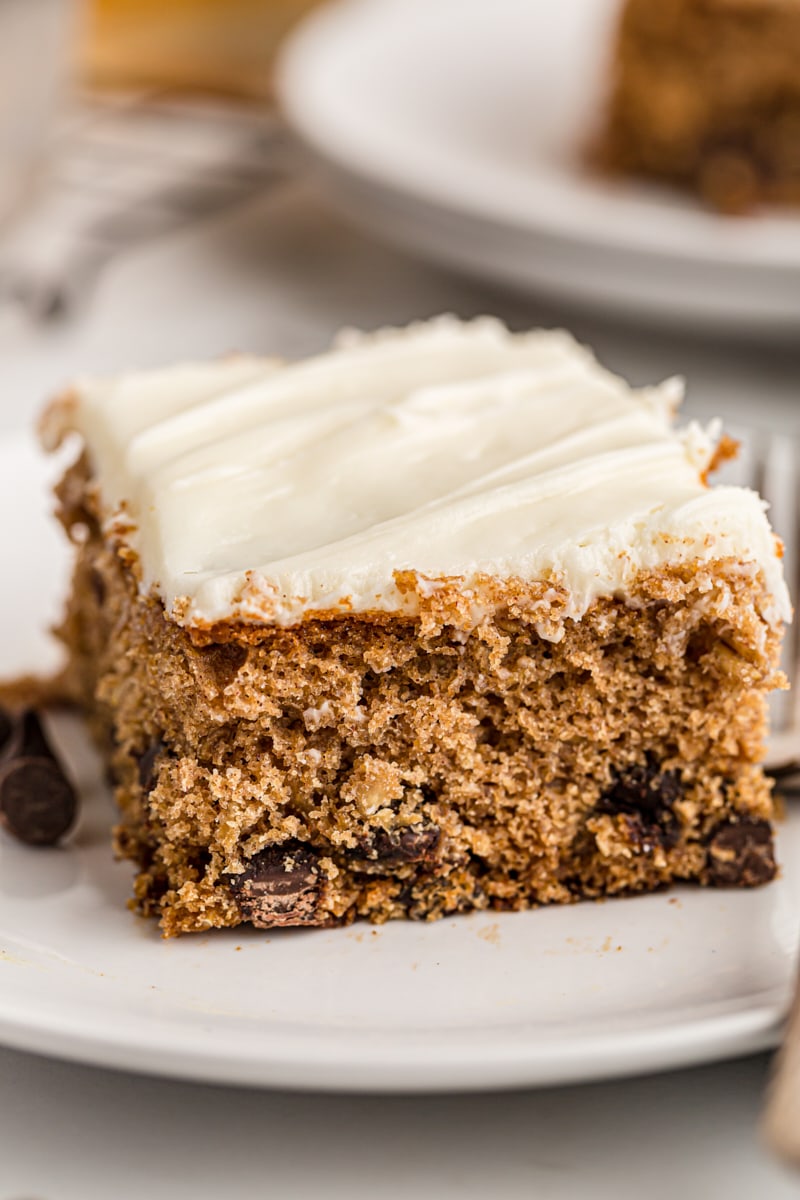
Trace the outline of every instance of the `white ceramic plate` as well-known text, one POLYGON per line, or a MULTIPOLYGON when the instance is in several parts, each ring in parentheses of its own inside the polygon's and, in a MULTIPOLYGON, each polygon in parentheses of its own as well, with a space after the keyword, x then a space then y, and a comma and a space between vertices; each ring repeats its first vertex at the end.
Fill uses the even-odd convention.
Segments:
MULTIPOLYGON (((125 910, 132 870, 112 861, 108 842, 113 805, 77 717, 50 722, 83 795, 83 817, 68 845, 59 849, 31 850, 0 834, 0 1042, 96 1064, 216 1081, 322 1089, 431 1090, 552 1083, 647 1071, 747 1052, 774 1043, 788 999, 800 908, 800 817, 782 826, 778 843, 784 877, 766 889, 740 893, 686 889, 650 897, 509 915, 483 914, 428 925, 398 923, 330 931, 235 931, 163 942, 154 926, 125 910)), ((7 576, 0 598, 1 674, 53 661, 52 648, 42 633, 65 577, 66 555, 45 514, 43 479, 48 472, 27 439, 0 441, 0 552, 7 576)))
POLYGON ((756 333, 785 334, 800 329, 800 216, 767 212, 740 220, 719 217, 672 189, 593 177, 583 164, 584 150, 600 118, 618 0, 559 0, 559 4, 508 0, 343 0, 308 18, 285 49, 278 76, 279 95, 288 120, 322 166, 340 201, 377 232, 435 259, 531 291, 674 322, 756 333))

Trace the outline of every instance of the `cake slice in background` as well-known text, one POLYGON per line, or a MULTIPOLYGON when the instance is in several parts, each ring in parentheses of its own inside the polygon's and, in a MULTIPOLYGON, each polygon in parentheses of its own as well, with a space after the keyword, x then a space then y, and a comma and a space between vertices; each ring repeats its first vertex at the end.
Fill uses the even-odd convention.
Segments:
POLYGON ((272 63, 280 42, 298 20, 321 0, 87 0, 79 56, 82 75, 90 86, 104 89, 147 88, 212 92, 253 99, 272 98, 272 63))
POLYGON ((796 0, 625 0, 614 55, 610 105, 597 153, 606 168, 666 180, 689 188, 723 213, 745 213, 763 201, 800 205, 800 3, 796 0))
POLYGON ((262 927, 441 916, 475 908, 511 909, 650 890, 677 880, 746 888, 774 876, 770 786, 760 767, 768 691, 782 682, 777 666, 782 623, 790 614, 777 542, 754 492, 706 484, 718 452, 716 430, 671 428, 680 383, 633 391, 564 333, 511 333, 494 320, 442 320, 342 339, 330 353, 295 364, 246 357, 81 383, 50 407, 43 425, 49 447, 74 436, 78 457, 60 487, 61 518, 77 549, 74 582, 63 633, 70 652, 73 685, 108 759, 121 812, 117 848, 137 864, 136 900, 169 934, 249 922, 262 927))

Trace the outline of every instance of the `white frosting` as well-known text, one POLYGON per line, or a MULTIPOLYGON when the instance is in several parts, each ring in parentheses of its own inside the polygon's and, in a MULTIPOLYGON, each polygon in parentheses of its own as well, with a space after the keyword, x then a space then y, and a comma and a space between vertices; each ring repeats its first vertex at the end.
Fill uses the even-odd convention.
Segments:
POLYGON ((401 330, 342 335, 331 352, 293 365, 246 357, 81 383, 47 415, 45 434, 52 443, 73 429, 84 438, 98 481, 105 513, 112 526, 122 510, 142 566, 142 588, 155 588, 174 617, 187 625, 237 618, 292 624, 315 610, 414 611, 418 598, 398 590, 395 572, 416 571, 423 594, 444 577, 457 577, 478 596, 481 576, 552 581, 569 589, 571 617, 578 617, 596 596, 623 593, 638 572, 671 563, 733 556, 762 568, 775 602, 769 619, 788 618, 791 610, 763 501, 747 489, 706 486, 701 476, 713 456, 716 430, 671 431, 671 418, 683 392, 677 379, 652 389, 632 390, 563 332, 512 333, 488 317, 470 322, 441 318, 401 330))

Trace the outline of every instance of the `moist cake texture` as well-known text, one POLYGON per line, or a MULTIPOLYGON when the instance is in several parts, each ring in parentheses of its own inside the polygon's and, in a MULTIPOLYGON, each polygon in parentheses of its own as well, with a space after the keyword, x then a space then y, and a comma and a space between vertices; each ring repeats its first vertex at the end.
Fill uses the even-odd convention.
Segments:
POLYGON ((245 357, 79 384, 47 410, 42 431, 50 447, 75 436, 78 455, 59 488, 61 518, 76 547, 75 575, 63 632, 70 654, 70 680, 108 760, 120 809, 117 848, 137 864, 136 903, 170 934, 249 922, 261 927, 341 924, 359 916, 431 918, 475 908, 511 909, 657 888, 676 879, 721 886, 760 885, 774 876, 770 787, 760 768, 767 692, 782 682, 776 665, 782 626, 790 612, 776 543, 758 496, 741 488, 709 487, 705 476, 726 448, 716 428, 671 429, 681 383, 633 391, 563 333, 511 334, 495 321, 442 319, 405 329, 344 336, 330 353, 296 364, 245 357))
POLYGON ((727 213, 745 212, 763 200, 800 205, 800 0, 626 0, 616 45, 611 102, 600 150, 601 162, 613 169, 663 178, 698 191, 711 205, 727 213))

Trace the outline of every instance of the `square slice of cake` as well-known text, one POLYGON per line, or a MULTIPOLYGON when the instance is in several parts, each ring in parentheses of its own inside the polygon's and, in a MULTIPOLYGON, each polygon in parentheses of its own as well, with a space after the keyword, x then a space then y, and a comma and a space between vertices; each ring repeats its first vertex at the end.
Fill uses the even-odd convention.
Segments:
POLYGON ((777 543, 758 495, 741 488, 707 486, 706 475, 720 453, 717 429, 672 430, 680 382, 633 391, 563 332, 511 333, 496 321, 443 318, 401 330, 341 335, 332 351, 296 364, 246 357, 80 383, 48 409, 42 430, 50 448, 73 437, 79 456, 59 487, 61 518, 77 549, 74 581, 64 628, 73 687, 105 752, 121 812, 116 846, 138 865, 135 899, 169 934, 239 924, 324 926, 353 919, 430 918, 475 908, 510 909, 655 889, 675 880, 740 887, 764 883, 774 876, 770 786, 760 767, 768 691, 781 683, 777 662, 782 623, 790 614, 777 543))
POLYGON ((624 171, 649 175, 682 184, 700 193, 713 206, 728 213, 746 211, 762 200, 800 204, 800 0, 625 0, 616 48, 611 101, 599 157, 607 166, 624 171))

